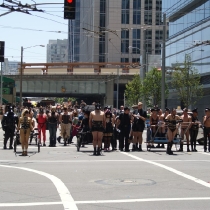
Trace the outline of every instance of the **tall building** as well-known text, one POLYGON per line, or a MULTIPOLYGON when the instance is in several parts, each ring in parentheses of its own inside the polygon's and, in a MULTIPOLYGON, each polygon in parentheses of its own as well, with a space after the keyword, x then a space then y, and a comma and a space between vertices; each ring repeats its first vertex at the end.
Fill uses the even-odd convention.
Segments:
POLYGON ((18 74, 18 67, 20 62, 18 61, 9 61, 8 58, 6 58, 4 59, 3 68, 3 74, 6 75, 14 74, 18 74))
MULTIPOLYGON (((204 109, 208 105, 209 107, 210 88, 207 87, 210 85, 210 76, 209 72, 210 66, 210 6, 210 0, 177 0, 175 1, 163 0, 163 7, 166 14, 169 27, 169 37, 166 44, 166 63, 167 69, 173 69, 177 64, 182 65, 185 59, 185 55, 190 55, 191 59, 192 65, 195 69, 197 69, 201 76, 201 82, 203 83, 204 91, 204 96, 196 105, 201 108, 200 110, 204 109)), ((176 93, 170 92, 168 100, 168 106, 180 106, 181 102, 177 98, 176 93)))
POLYGON ((68 62, 68 39, 63 39, 65 40, 49 40, 49 43, 47 45, 47 62, 50 63, 67 62, 68 62))
POLYGON ((162 0, 85 0, 81 0, 77 1, 76 10, 76 20, 69 20, 69 58, 69 62, 73 62, 77 61, 84 62, 139 62, 141 56, 144 52, 148 55, 161 55, 161 42, 163 33, 162 12, 162 0))

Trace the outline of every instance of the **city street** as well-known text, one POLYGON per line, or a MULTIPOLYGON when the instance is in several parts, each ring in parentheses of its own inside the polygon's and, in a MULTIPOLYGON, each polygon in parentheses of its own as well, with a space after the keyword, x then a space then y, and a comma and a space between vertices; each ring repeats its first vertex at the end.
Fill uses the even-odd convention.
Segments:
MULTIPOLYGON (((164 210, 173 209, 209 209, 210 201, 210 171, 209 167, 210 163, 210 153, 203 153, 202 145, 196 148, 200 151, 196 153, 188 152, 179 153, 175 151, 173 156, 166 155, 165 149, 155 149, 151 152, 147 152, 144 144, 144 152, 132 152, 128 153, 116 151, 102 154, 102 156, 92 156, 92 145, 85 146, 78 153, 74 144, 66 147, 61 144, 54 148, 49 147, 41 148, 41 153, 36 153, 37 149, 35 145, 29 146, 29 156, 26 157, 20 156, 21 149, 19 145, 17 155, 11 150, 6 150, 0 149, 0 209, 11 210, 42 210, 46 209, 55 210, 99 210, 118 209, 123 210, 146 209, 164 210)), ((3 133, 0 129, 0 146, 2 149, 3 133)))

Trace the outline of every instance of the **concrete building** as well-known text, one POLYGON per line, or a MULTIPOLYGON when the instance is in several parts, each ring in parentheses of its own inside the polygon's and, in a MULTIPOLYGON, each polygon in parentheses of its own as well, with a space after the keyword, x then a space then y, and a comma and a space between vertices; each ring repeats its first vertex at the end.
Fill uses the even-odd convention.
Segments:
POLYGON ((68 57, 69 62, 139 62, 141 56, 146 50, 147 58, 150 55, 161 55, 161 42, 163 33, 162 12, 162 0, 85 0, 77 1, 76 10, 76 20, 69 20, 69 59, 68 57))
POLYGON ((17 74, 18 72, 18 67, 20 62, 18 61, 9 61, 8 58, 6 58, 4 59, 3 68, 3 74, 8 75, 13 74, 17 74))
POLYGON ((68 40, 66 39, 62 40, 49 40, 49 43, 47 45, 47 63, 51 63, 66 62, 68 61, 68 40))
MULTIPOLYGON (((209 106, 210 96, 210 76, 209 72, 210 66, 210 24, 210 0, 179 0, 173 1, 163 0, 163 7, 165 12, 167 16, 167 20, 169 24, 169 37, 166 44, 166 65, 168 69, 173 69, 178 63, 183 65, 186 55, 190 55, 191 59, 192 65, 201 75, 201 81, 203 85, 204 91, 204 97, 200 100, 194 106, 199 107, 200 112, 200 116, 203 115, 203 111, 206 106, 209 106)), ((182 106, 181 102, 177 98, 177 94, 175 91, 171 91, 169 95, 168 102, 168 106, 172 107, 182 106)))

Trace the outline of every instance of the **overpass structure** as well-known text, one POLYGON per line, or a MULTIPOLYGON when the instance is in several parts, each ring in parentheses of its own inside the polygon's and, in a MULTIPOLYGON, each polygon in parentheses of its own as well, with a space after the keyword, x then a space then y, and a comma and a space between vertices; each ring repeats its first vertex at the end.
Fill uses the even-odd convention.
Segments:
POLYGON ((125 85, 132 79, 135 74, 139 74, 139 65, 135 64, 123 63, 67 63, 24 63, 19 70, 19 74, 15 75, 9 75, 9 77, 15 80, 16 90, 17 96, 20 95, 20 82, 22 82, 22 96, 35 97, 73 97, 84 100, 87 102, 99 101, 103 104, 115 105, 116 94, 117 84, 119 84, 119 102, 123 103, 125 85))

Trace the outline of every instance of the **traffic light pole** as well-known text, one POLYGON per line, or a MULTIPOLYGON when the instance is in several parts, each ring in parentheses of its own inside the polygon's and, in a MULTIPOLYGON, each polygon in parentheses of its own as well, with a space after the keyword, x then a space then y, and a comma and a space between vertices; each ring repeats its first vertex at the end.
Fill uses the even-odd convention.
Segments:
POLYGON ((21 47, 21 57, 20 72, 20 110, 22 106, 22 81, 23 67, 23 47, 21 47))
POLYGON ((0 102, 2 107, 3 97, 3 66, 1 61, 1 97, 0 102))

